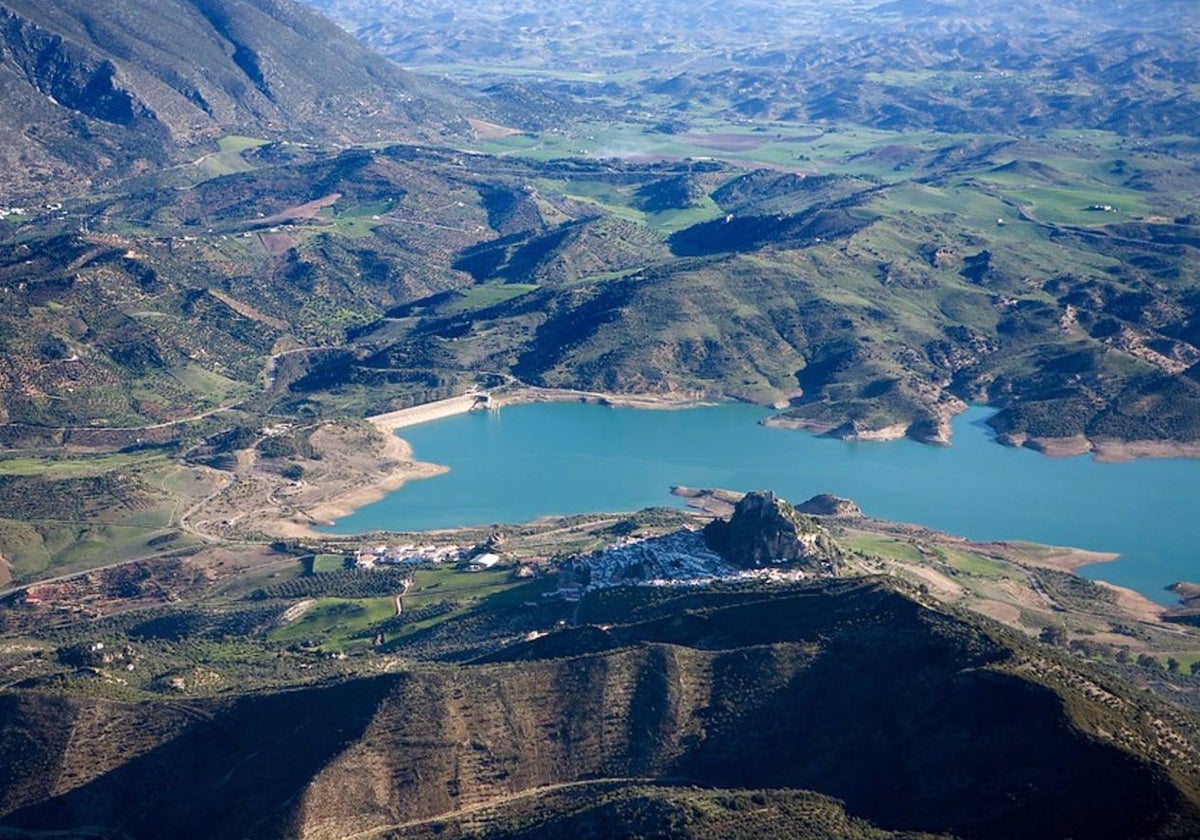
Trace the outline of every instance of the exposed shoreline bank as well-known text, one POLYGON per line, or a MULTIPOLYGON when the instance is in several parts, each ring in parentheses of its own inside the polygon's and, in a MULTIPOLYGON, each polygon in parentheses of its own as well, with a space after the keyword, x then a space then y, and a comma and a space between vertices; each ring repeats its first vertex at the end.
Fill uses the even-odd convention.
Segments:
MULTIPOLYGON (((311 538, 328 536, 316 530, 350 515, 412 481, 436 476, 449 470, 449 466, 415 461, 412 447, 400 435, 405 428, 461 414, 486 405, 496 408, 535 402, 573 402, 645 409, 679 409, 714 404, 718 401, 703 392, 680 392, 650 395, 627 395, 581 390, 510 386, 493 391, 488 398, 473 392, 451 398, 364 418, 380 435, 381 441, 362 453, 379 465, 369 471, 359 469, 345 481, 322 481, 314 475, 314 486, 310 505, 293 496, 299 504, 273 518, 274 532, 311 538)), ((1149 442, 1126 444, 1105 441, 1102 449, 1082 438, 1057 441, 1065 446, 1047 445, 1038 451, 1051 457, 1064 457, 1091 450, 1099 461, 1125 460, 1129 457, 1169 457, 1181 455, 1181 446, 1167 443, 1149 442)), ((1116 555, 1067 549, 1054 557, 1043 557, 1030 565, 1044 565, 1066 571, 1115 559, 1116 555)), ((1003 445, 1035 448, 1040 442, 1002 438, 996 440, 1003 445)), ((1200 455, 1200 445, 1189 454, 1200 455)))
MULTIPOLYGON (((1113 438, 1092 438, 1082 435, 1056 438, 1032 436, 1018 433, 995 434, 995 442, 1009 448, 1025 448, 1051 458, 1073 457, 1088 454, 1100 463, 1120 463, 1138 459, 1181 458, 1200 458, 1200 442, 1185 442, 1165 440, 1121 440, 1113 438)), ((874 429, 864 429, 852 422, 835 425, 825 422, 776 414, 762 422, 767 426, 805 431, 820 436, 851 442, 883 442, 907 439, 927 445, 952 446, 951 427, 952 418, 966 408, 943 414, 935 424, 897 423, 874 429)))
MULTIPOLYGON (((361 508, 377 501, 411 481, 434 477, 449 471, 450 466, 414 460, 412 446, 397 433, 411 426, 482 410, 482 393, 468 393, 450 398, 363 418, 382 436, 375 456, 381 469, 343 489, 331 488, 327 497, 319 491, 320 481, 312 482, 316 498, 309 504, 298 504, 293 512, 269 517, 263 524, 276 534, 283 537, 315 539, 326 537, 315 528, 331 525, 361 508)), ((628 396, 586 391, 522 387, 499 394, 493 394, 487 405, 494 408, 510 405, 540 402, 577 402, 644 409, 677 409, 715 404, 695 394, 676 394, 645 396, 628 396)))
POLYGON ((282 521, 294 526, 292 535, 311 537, 325 536, 313 530, 313 526, 327 526, 363 507, 378 501, 410 481, 434 477, 449 471, 447 466, 413 460, 413 452, 410 445, 387 428, 377 425, 384 437, 381 454, 382 461, 392 464, 373 481, 341 492, 328 499, 320 501, 305 511, 309 521, 305 523, 294 518, 282 521))
POLYGON ((1072 457, 1090 453, 1096 461, 1106 463, 1118 463, 1145 458, 1200 458, 1200 443, 1146 440, 1138 441, 1125 441, 1108 438, 1090 438, 1083 435, 1057 438, 1049 438, 1014 434, 998 435, 996 439, 1001 445, 1017 448, 1026 448, 1048 457, 1072 457))
MULTIPOLYGON (((672 410, 717 404, 721 401, 706 393, 697 391, 644 395, 518 385, 501 389, 484 402, 484 394, 474 392, 364 418, 385 437, 381 458, 397 464, 373 481, 336 494, 306 510, 308 525, 295 516, 279 521, 293 534, 319 535, 311 526, 326 525, 386 496, 409 481, 432 477, 450 470, 449 466, 414 461, 411 447, 397 432, 415 425, 468 413, 486 406, 497 409, 512 405, 542 402, 578 402, 607 406, 659 410, 672 410)), ((1184 444, 1165 441, 1141 441, 1091 440, 1082 436, 1054 439, 1035 438, 1016 435, 999 435, 996 440, 1001 446, 1029 448, 1049 457, 1070 457, 1091 452, 1098 462, 1118 462, 1141 458, 1200 457, 1200 444, 1184 444)), ((795 429, 853 441, 889 441, 906 437, 930 445, 949 445, 949 414, 939 426, 945 426, 945 433, 915 436, 913 427, 898 423, 879 430, 855 430, 854 434, 838 434, 841 427, 833 428, 805 420, 774 415, 762 421, 769 426, 795 429)))
MULTIPOLYGON (((698 393, 630 397, 589 391, 528 388, 514 388, 493 393, 486 401, 474 393, 370 417, 358 427, 373 430, 370 444, 343 451, 359 455, 359 468, 352 468, 350 461, 326 464, 334 469, 319 477, 314 474, 309 500, 300 493, 289 497, 294 505, 270 518, 283 527, 270 529, 294 537, 313 539, 330 538, 322 529, 414 480, 436 476, 448 470, 446 466, 415 461, 412 446, 400 436, 404 428, 469 412, 485 404, 498 408, 534 402, 578 402, 601 405, 662 409, 679 409, 714 403, 698 393)), ((960 550, 987 555, 1018 557, 1023 565, 1076 573, 1080 568, 1117 559, 1117 554, 1083 550, 1068 546, 1040 546, 1017 541, 981 543, 932 532, 919 525, 860 521, 861 526, 877 533, 890 532, 900 539, 918 539, 960 550)), ((1139 602, 1142 615, 1164 608, 1149 599, 1139 602)), ((687 488, 673 488, 676 496, 689 496, 687 488)), ((1122 597, 1133 600, 1132 590, 1121 589, 1122 597)), ((705 509, 709 515, 725 515, 723 510, 705 509)), ((850 519, 841 520, 851 527, 850 519)))
POLYGON ((572 389, 543 388, 531 386, 521 386, 496 397, 495 401, 499 406, 543 402, 577 402, 615 407, 634 408, 652 410, 674 410, 716 405, 726 400, 713 398, 702 392, 671 392, 660 394, 620 394, 572 389))

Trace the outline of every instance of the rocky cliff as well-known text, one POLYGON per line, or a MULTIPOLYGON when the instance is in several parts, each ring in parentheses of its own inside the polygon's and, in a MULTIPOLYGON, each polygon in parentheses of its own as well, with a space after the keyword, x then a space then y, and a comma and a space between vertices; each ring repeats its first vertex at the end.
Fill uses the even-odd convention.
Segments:
POLYGON ((743 568, 752 568, 781 563, 801 563, 822 571, 833 571, 841 557, 841 551, 825 528, 770 492, 755 492, 747 493, 737 504, 730 520, 714 520, 704 529, 704 539, 708 547, 733 565, 743 568))

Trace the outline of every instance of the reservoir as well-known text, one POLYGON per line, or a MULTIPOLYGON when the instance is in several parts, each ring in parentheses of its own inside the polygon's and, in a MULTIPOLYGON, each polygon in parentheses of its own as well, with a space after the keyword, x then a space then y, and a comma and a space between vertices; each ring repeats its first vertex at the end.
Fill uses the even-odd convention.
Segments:
POLYGON ((1089 566, 1080 573, 1138 590, 1158 602, 1171 603, 1176 599, 1163 588, 1178 580, 1200 581, 1200 459, 1147 459, 1115 464, 1096 463, 1088 456, 1049 458, 1030 451, 999 446, 984 421, 992 411, 974 407, 954 418, 952 447, 933 447, 906 440, 890 442, 845 442, 758 424, 770 412, 757 406, 731 404, 681 410, 642 410, 563 402, 514 405, 497 412, 465 414, 402 429, 417 459, 449 465, 450 473, 412 483, 338 521, 327 533, 351 534, 373 529, 418 530, 469 525, 524 522, 543 515, 630 510, 683 503, 668 492, 672 484, 737 490, 770 489, 796 504, 822 491, 854 499, 868 516, 918 524, 976 540, 1021 540, 1121 553, 1119 561, 1089 566))

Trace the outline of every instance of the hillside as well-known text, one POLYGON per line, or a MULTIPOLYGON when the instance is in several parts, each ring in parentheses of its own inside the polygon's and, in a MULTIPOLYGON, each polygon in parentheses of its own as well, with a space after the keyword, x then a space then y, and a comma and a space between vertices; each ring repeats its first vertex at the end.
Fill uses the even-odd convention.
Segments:
POLYGON ((229 135, 329 142, 440 138, 462 129, 473 108, 452 87, 414 77, 383 59, 304 6, 287 0, 123 0, 101 6, 76 0, 48 3, 31 0, 4 0, 0 8, 0 107, 7 116, 0 130, 0 165, 7 174, 0 185, 0 207, 64 197, 122 175, 141 173, 217 150, 216 140, 229 135))
POLYGON ((0 784, 0 822, 5 828, 157 835, 221 837, 333 837, 425 827, 460 837, 521 830, 540 837, 583 808, 642 829, 668 817, 676 796, 646 784, 699 786, 708 792, 686 794, 711 819, 723 809, 756 805, 753 826, 849 819, 863 836, 876 836, 864 820, 890 831, 925 831, 965 837, 1186 837, 1200 828, 1194 722, 1155 701, 1088 674, 1050 651, 929 608, 892 584, 867 580, 754 589, 681 591, 610 589, 582 603, 583 626, 553 632, 531 643, 509 645, 479 664, 440 666, 272 693, 170 702, 116 703, 10 691, 1 698, 0 751, 9 770, 0 784), (812 790, 844 802, 848 819, 828 800, 782 791, 812 790), (591 637, 582 655, 575 636, 591 637))
MULTIPOLYGON (((845 438, 909 437, 946 444, 949 417, 968 401, 993 404, 1001 441, 1054 451, 1193 452, 1200 444, 1200 365, 1194 299, 1197 283, 1194 149, 1178 137, 1147 138, 1133 125, 1074 135, 998 113, 993 134, 947 133, 982 94, 964 95, 970 85, 1024 85, 1045 93, 1046 76, 1071 72, 1088 91, 1125 66, 1123 107, 1160 109, 1171 78, 1186 76, 1192 41, 1183 38, 1168 61, 1157 38, 1170 21, 1187 22, 1182 5, 1157 3, 1162 19, 1134 15, 1089 34, 1076 24, 1097 18, 1094 4, 1035 5, 1053 45, 999 3, 952 3, 940 35, 924 3, 883 8, 881 33, 861 33, 851 1, 828 9, 805 3, 797 20, 821 20, 855 38, 815 44, 811 66, 746 50, 689 64, 688 76, 654 83, 655 64, 604 90, 536 75, 519 82, 554 98, 536 132, 465 118, 480 100, 400 71, 306 9, 268 0, 125 2, 116 11, 11 1, 5 8, 14 137, 2 153, 42 162, 8 166, 7 188, 51 197, 121 173, 140 173, 104 193, 36 206, 0 220, 0 436, 12 446, 195 444, 241 409, 247 426, 263 412, 356 418, 481 386, 515 383, 610 392, 739 398, 781 407, 779 422, 845 438), (730 116, 732 76, 710 62, 760 74, 773 103, 800 70, 833 85, 866 73, 835 113, 777 118, 730 116), (340 144, 396 136, 464 146, 467 152, 378 143, 344 150, 340 144), (1013 44, 999 53, 971 21, 975 13, 1004 24, 1013 44), (1003 55, 1012 69, 967 75, 961 64, 1003 55), (1116 65, 1079 62, 1100 38, 1116 65), (1122 61, 1144 36, 1150 50, 1122 61)), ((522 99, 492 66, 488 102, 508 117, 522 99)), ((1073 99, 1050 109, 1062 125, 1092 124, 1073 99)), ((579 19, 589 33, 597 21, 616 12, 604 4, 579 19)), ((325 4, 340 15, 366 15, 365 4, 325 4)), ((383 37, 390 12, 372 4, 381 26, 363 34, 383 37)), ((1171 124, 1186 125, 1186 103, 1175 103, 1171 124)), ((809 38, 793 20, 781 40, 809 38)), ((683 50, 701 35, 688 30, 671 49, 683 50)))
MULTIPOLYGON (((236 404, 248 410, 377 412, 512 378, 534 385, 630 393, 698 393, 782 405, 781 422, 846 437, 910 436, 945 443, 949 417, 967 401, 987 401, 1002 412, 993 422, 1008 442, 1080 451, 1102 442, 1164 442, 1188 448, 1200 441, 1195 295, 1197 226, 1181 204, 1195 171, 1165 167, 1160 152, 1125 152, 1106 144, 1066 151, 1055 141, 946 142, 934 135, 908 147, 903 173, 880 166, 896 152, 890 134, 862 152, 859 138, 823 152, 830 173, 809 177, 737 163, 538 160, 394 146, 329 153, 279 143, 222 153, 223 175, 196 166, 144 178, 132 188, 0 229, 1 420, 7 441, 60 443, 73 431, 95 442, 100 429, 125 429, 119 445, 166 436, 157 426, 236 404), (702 194, 696 205, 645 211, 638 195, 674 179, 690 180, 702 194), (1130 178, 1163 179, 1158 192, 1131 187, 1130 178), (1052 154, 1061 168, 1027 163, 1052 154), (1138 210, 1089 211, 1111 202, 1138 210)), ((806 139, 795 145, 815 152, 831 141, 806 139)))
POLYGON ((386 3, 379 0, 0 0, 0 591, 0 836, 349 838, 764 837, 1183 840, 1200 836, 1200 642, 1193 586, 1178 610, 1070 572, 1114 556, 1017 542, 982 543, 867 517, 852 501, 821 495, 796 508, 769 493, 675 489, 698 508, 586 514, 421 534, 328 535, 316 528, 414 479, 436 475, 379 415, 452 397, 432 410, 554 397, 658 406, 719 398, 775 407, 767 422, 847 439, 951 443, 949 418, 970 403, 989 404, 998 441, 1058 454, 1200 455, 1199 20, 1191 0, 699 0, 687 7, 639 0, 386 3))

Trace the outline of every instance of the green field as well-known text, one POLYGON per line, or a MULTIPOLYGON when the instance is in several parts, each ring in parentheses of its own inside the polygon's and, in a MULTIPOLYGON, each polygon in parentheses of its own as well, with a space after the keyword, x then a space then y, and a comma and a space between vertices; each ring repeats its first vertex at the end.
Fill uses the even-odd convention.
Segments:
POLYGON ((347 557, 341 554, 318 554, 313 557, 311 563, 311 573, 316 574, 339 571, 345 568, 347 557))
POLYGON ((272 630, 267 636, 272 641, 288 643, 314 643, 322 650, 339 651, 351 648, 371 646, 372 639, 364 634, 372 626, 380 623, 395 615, 395 601, 390 597, 363 599, 322 598, 298 620, 272 630))
POLYGON ((218 147, 221 152, 241 152, 266 145, 269 141, 263 139, 239 135, 228 135, 218 139, 218 147))
MULTIPOLYGON (((450 568, 415 570, 412 584, 403 600, 406 613, 449 603, 450 608, 432 617, 401 624, 398 632, 394 629, 385 634, 389 640, 396 636, 405 637, 463 614, 476 606, 509 607, 533 596, 525 594, 529 586, 545 586, 544 582, 527 583, 513 580, 509 570, 471 572, 450 568)), ((282 643, 313 643, 323 651, 344 651, 369 647, 373 641, 373 628, 395 617, 395 598, 389 596, 370 598, 319 598, 299 619, 270 631, 268 639, 282 643)), ((340 571, 342 555, 319 555, 312 561, 323 566, 319 571, 340 571), (336 557, 337 568, 329 568, 336 557)))
POLYGON ((898 144, 931 148, 954 138, 929 132, 892 132, 858 126, 830 129, 805 123, 765 122, 752 128, 723 121, 698 119, 687 134, 649 133, 643 123, 596 123, 572 130, 532 134, 526 133, 476 142, 477 150, 491 154, 520 156, 536 160, 552 160, 576 157, 603 159, 654 158, 705 160, 716 159, 751 165, 757 163, 803 171, 824 170, 894 175, 892 164, 855 158, 879 147, 898 144))
POLYGON ((172 551, 202 544, 196 537, 166 527, 171 508, 145 512, 145 519, 160 518, 159 523, 144 525, 41 521, 34 523, 10 519, 0 519, 0 552, 11 566, 16 582, 24 582, 52 576, 84 571, 94 567, 172 551))
POLYGON ((1011 568, 999 562, 971 553, 948 548, 938 547, 933 550, 940 560, 954 569, 972 576, 988 578, 996 578, 1007 577, 1011 575, 1011 568))
POLYGON ((510 570, 487 570, 476 572, 462 571, 450 568, 421 569, 415 572, 412 585, 404 599, 406 609, 417 609, 446 600, 462 603, 476 602, 519 584, 512 580, 510 570))
POLYGON ((254 167, 243 158, 241 153, 268 144, 267 140, 237 135, 229 135, 218 139, 218 152, 203 156, 198 162, 201 173, 209 179, 253 171, 254 167))
POLYGON ((844 541, 846 546, 852 550, 858 551, 864 554, 885 557, 918 564, 927 563, 928 559, 909 542, 893 538, 873 535, 857 535, 844 541))
POLYGON ((503 610, 516 608, 526 601, 535 600, 552 584, 546 579, 527 581, 512 580, 510 571, 463 572, 446 569, 417 571, 413 586, 404 600, 406 610, 415 610, 440 605, 447 602, 453 605, 452 609, 435 616, 407 623, 402 626, 396 638, 403 640, 450 620, 459 618, 474 609, 503 610))
POLYGON ((538 288, 536 284, 502 283, 486 283, 464 289, 451 301, 437 310, 441 315, 455 315, 485 309, 512 300, 538 288))
POLYGON ((165 467, 172 463, 170 458, 158 452, 139 452, 135 453, 110 453, 80 456, 32 457, 13 457, 0 459, 0 475, 27 476, 38 476, 49 479, 99 476, 113 470, 127 470, 134 467, 146 468, 165 467))
POLYGON ((1156 658, 1164 669, 1168 667, 1168 660, 1173 658, 1180 664, 1179 672, 1183 674, 1190 674, 1193 664, 1200 662, 1200 651, 1188 651, 1167 655, 1163 655, 1156 658))
POLYGON ((20 583, 142 557, 154 556, 199 545, 200 539, 177 528, 180 512, 215 489, 212 476, 203 470, 184 468, 159 451, 51 457, 17 457, 0 460, 0 492, 5 493, 6 516, 0 519, 0 553, 11 566, 15 581, 20 583))
POLYGON ((220 405, 251 395, 254 391, 248 384, 194 364, 187 364, 171 369, 169 376, 184 387, 196 393, 202 401, 196 408, 200 409, 220 405))

